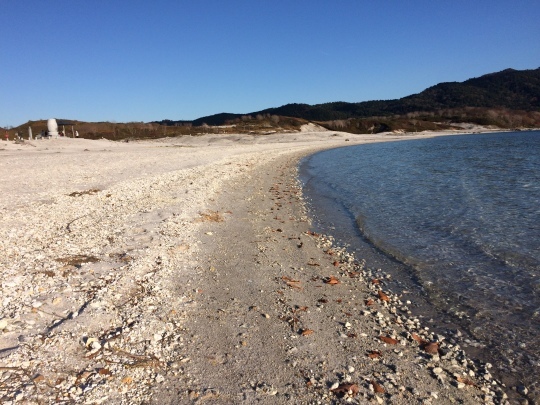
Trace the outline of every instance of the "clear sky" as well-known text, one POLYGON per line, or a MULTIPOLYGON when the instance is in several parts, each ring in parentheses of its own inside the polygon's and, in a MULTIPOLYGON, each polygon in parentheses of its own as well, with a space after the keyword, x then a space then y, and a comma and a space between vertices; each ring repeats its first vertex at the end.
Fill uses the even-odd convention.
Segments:
POLYGON ((393 99, 416 93, 439 82, 460 81, 509 68, 534 69, 540 67, 540 0, 534 0, 271 0, 0 0, 0 126, 16 126, 31 120, 54 118, 115 122, 192 119, 223 112, 246 113, 294 102, 313 104, 336 101, 355 102, 378 99, 393 99))

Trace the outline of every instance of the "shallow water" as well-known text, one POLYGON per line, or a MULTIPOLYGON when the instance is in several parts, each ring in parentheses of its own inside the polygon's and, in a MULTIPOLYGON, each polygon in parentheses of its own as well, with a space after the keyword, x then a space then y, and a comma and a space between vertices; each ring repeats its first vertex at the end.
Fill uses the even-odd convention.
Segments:
POLYGON ((505 360, 510 371, 530 374, 530 367, 539 372, 540 296, 540 131, 441 137, 428 139, 354 146, 322 152, 305 159, 301 165, 301 176, 304 182, 306 195, 319 230, 334 235, 378 264, 392 258, 402 278, 412 279, 443 315, 457 322, 490 350, 497 361, 505 360))

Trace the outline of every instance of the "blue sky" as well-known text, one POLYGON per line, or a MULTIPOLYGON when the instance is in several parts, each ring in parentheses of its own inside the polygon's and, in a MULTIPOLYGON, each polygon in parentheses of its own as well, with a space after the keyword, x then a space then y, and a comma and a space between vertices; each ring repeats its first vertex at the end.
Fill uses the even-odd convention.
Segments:
POLYGON ((459 81, 508 68, 533 69, 540 67, 540 1, 536 0, 451 0, 372 0, 286 0, 151 0, 0 0, 1 29, 0 42, 0 126, 16 126, 31 120, 54 118, 115 122, 192 119, 221 112, 246 113, 293 102, 314 104, 335 101, 355 102, 378 99, 393 99, 416 93, 442 81, 459 81))

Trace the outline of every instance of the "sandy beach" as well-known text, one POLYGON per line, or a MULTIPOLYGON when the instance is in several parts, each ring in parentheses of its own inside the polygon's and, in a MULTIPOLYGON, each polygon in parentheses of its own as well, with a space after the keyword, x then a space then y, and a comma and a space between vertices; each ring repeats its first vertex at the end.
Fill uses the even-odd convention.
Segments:
POLYGON ((150 403, 281 404, 336 403, 449 404, 508 403, 506 390, 490 373, 491 366, 467 357, 459 345, 459 337, 435 334, 408 313, 408 303, 399 292, 389 289, 385 271, 372 269, 324 236, 312 233, 297 176, 298 159, 320 150, 364 143, 435 137, 430 133, 362 135, 319 130, 314 125, 299 133, 260 135, 201 135, 148 141, 122 142, 63 139, 0 143, 0 268, 2 272, 0 308, 0 398, 2 403, 150 403))

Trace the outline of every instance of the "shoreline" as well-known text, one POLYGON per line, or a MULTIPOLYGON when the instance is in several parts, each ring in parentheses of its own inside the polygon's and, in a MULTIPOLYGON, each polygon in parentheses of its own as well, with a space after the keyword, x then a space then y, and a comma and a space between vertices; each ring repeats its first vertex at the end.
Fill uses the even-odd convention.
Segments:
MULTIPOLYGON (((38 150, 18 156, 0 151, 0 157, 7 157, 14 174, 0 183, 3 190, 13 190, 0 201, 4 277, 1 327, 0 370, 4 383, 0 395, 7 400, 71 401, 189 402, 210 400, 216 403, 247 402, 255 399, 268 403, 321 400, 331 402, 342 396, 358 401, 375 401, 451 403, 454 398, 467 403, 504 398, 487 370, 466 359, 458 348, 432 355, 422 350, 410 331, 393 326, 399 304, 396 297, 381 298, 377 290, 385 288, 384 279, 359 266, 339 248, 330 256, 328 241, 310 234, 295 175, 299 158, 318 150, 390 138, 340 134, 336 142, 334 132, 307 134, 291 134, 260 138, 247 136, 207 137, 116 145, 103 141, 76 142, 78 150, 38 150), (56 161, 64 170, 43 171, 56 161), (324 283, 332 275, 339 279, 339 284, 324 283), (364 304, 373 298, 376 310, 364 304), (93 157, 77 170, 86 155, 93 157), (381 335, 398 341, 380 341, 381 335), (178 386, 179 380, 191 384, 178 386)), ((437 340, 445 348, 444 341, 411 323, 418 338, 437 340)))
MULTIPOLYGON (((469 356, 496 365, 493 372, 497 379, 513 390, 512 395, 520 385, 524 385, 534 392, 538 382, 534 376, 537 365, 535 349, 534 320, 521 316, 517 311, 513 317, 515 324, 527 329, 528 335, 522 334, 506 324, 508 331, 504 336, 497 336, 498 329, 493 328, 494 333, 490 333, 489 325, 473 316, 461 316, 447 309, 454 308, 455 302, 440 299, 436 294, 432 294, 429 283, 422 283, 422 273, 418 274, 413 264, 406 264, 406 260, 401 260, 384 251, 371 241, 367 240, 361 232, 356 218, 340 202, 341 197, 333 187, 339 180, 333 177, 327 177, 324 184, 319 181, 318 188, 311 185, 310 179, 313 174, 308 158, 302 162, 302 179, 306 184, 306 197, 313 209, 311 211, 316 219, 314 231, 331 234, 352 253, 366 260, 367 264, 373 268, 381 268, 392 276, 393 286, 397 291, 402 291, 413 303, 411 308, 412 313, 433 329, 443 334, 451 336, 454 332, 459 331, 459 339, 454 339, 460 342, 469 356), (531 338, 526 343, 515 343, 525 341, 526 336, 531 338)), ((324 172, 325 159, 319 157, 313 166, 324 172)), ((335 165, 337 152, 330 156, 335 165)), ((511 395, 514 400, 518 401, 520 397, 511 395)), ((395 204, 395 199, 388 199, 390 203, 395 204)), ((536 397, 531 393, 529 400, 536 397)), ((323 152, 321 156, 329 157, 323 152)), ((344 150, 344 154, 352 154, 344 150)), ((499 330, 506 329, 499 326, 499 330)), ((473 140, 474 134, 469 137, 473 140)), ((535 308, 532 303, 530 307, 535 308)))
POLYGON ((408 305, 388 288, 390 281, 384 271, 369 269, 343 248, 333 243, 333 238, 312 233, 295 171, 301 156, 282 158, 278 167, 272 162, 273 171, 259 167, 252 190, 232 185, 232 193, 245 197, 245 201, 231 213, 229 196, 217 200, 212 212, 227 212, 230 218, 205 224, 203 244, 211 245, 203 256, 209 260, 200 270, 199 284, 195 286, 197 304, 188 333, 188 362, 180 381, 167 380, 185 401, 200 398, 215 399, 218 403, 259 402, 265 403, 303 403, 344 401, 355 403, 371 402, 376 403, 455 403, 504 402, 505 395, 493 383, 489 365, 482 365, 468 358, 458 345, 447 342, 445 337, 434 333, 400 308, 408 305), (241 236, 241 247, 231 249, 230 239, 241 236), (237 216, 250 225, 232 224, 237 216), (438 349, 430 354, 425 350, 434 346, 438 349), (248 283, 239 287, 239 279, 248 283), (465 371, 459 368, 466 364, 465 371))

